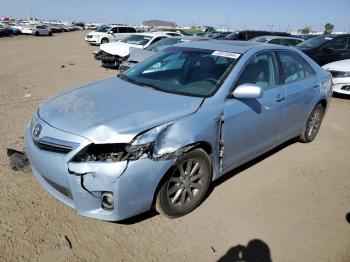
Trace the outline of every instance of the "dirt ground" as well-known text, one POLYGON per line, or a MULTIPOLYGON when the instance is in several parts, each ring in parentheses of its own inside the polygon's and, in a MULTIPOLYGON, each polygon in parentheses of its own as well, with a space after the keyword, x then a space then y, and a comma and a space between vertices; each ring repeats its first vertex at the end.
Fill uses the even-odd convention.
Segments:
POLYGON ((289 143, 229 174, 219 180, 204 203, 192 213, 182 218, 171 220, 151 212, 120 223, 108 223, 78 216, 74 211, 53 199, 40 187, 33 176, 10 170, 5 150, 9 147, 22 150, 24 130, 33 113, 43 100, 64 89, 115 75, 116 71, 103 69, 91 54, 96 48, 84 43, 83 37, 86 32, 70 32, 48 37, 23 36, 10 38, 0 38, 0 239, 0 261, 218 261, 238 261, 240 250, 245 250, 245 254, 262 259, 249 261, 293 261, 350 261, 350 225, 345 219, 350 210, 350 100, 345 98, 334 98, 317 139, 312 144, 289 143))

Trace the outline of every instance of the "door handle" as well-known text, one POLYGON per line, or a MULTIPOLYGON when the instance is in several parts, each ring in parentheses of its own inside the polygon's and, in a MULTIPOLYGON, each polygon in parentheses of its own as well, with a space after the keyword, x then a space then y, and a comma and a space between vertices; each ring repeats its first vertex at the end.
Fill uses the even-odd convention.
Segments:
POLYGON ((275 98, 275 102, 279 102, 277 103, 283 102, 286 98, 285 97, 281 95, 277 95, 276 100, 275 98))

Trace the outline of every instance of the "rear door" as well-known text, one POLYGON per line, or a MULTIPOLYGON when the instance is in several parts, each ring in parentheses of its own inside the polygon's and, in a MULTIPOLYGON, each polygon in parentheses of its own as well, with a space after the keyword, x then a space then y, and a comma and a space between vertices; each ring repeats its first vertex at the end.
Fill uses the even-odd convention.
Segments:
POLYGON ((277 51, 277 56, 282 74, 282 82, 284 85, 287 99, 286 104, 286 111, 281 132, 281 139, 284 140, 296 136, 300 134, 308 115, 314 106, 315 100, 320 92, 320 81, 315 72, 302 56, 295 52, 291 51, 277 51))

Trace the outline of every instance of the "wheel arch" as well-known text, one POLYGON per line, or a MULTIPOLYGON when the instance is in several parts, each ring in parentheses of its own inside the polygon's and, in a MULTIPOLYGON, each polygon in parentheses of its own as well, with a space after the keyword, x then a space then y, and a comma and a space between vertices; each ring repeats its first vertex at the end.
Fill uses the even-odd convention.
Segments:
MULTIPOLYGON (((185 153, 195 149, 201 149, 205 151, 205 152, 208 156, 210 160, 209 164, 212 171, 210 172, 213 172, 212 168, 213 164, 213 160, 212 158, 213 152, 213 148, 211 144, 209 142, 205 141, 197 141, 199 142, 192 143, 182 147, 176 151, 178 151, 187 148, 189 149, 184 151, 184 153, 185 153)), ((152 207, 155 211, 156 200, 157 196, 162 185, 164 181, 171 173, 174 167, 174 165, 172 165, 164 174, 158 183, 156 189, 153 194, 152 207)), ((179 155, 177 158, 180 157, 179 155)))

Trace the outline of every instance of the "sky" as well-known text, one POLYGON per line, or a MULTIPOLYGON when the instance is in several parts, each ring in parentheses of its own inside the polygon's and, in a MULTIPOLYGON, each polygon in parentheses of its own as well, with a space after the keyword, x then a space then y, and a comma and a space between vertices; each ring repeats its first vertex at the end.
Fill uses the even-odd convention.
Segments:
POLYGON ((111 0, 61 0, 57 1, 39 0, 0 0, 0 17, 9 17, 26 18, 34 16, 40 19, 57 19, 67 21, 78 21, 91 22, 141 24, 143 20, 156 19, 172 21, 180 25, 212 25, 218 27, 227 27, 231 30, 241 30, 246 29, 283 31, 300 29, 305 26, 311 26, 313 30, 318 31, 323 30, 325 24, 329 22, 335 26, 334 31, 350 31, 350 0, 276 0, 197 0, 193 1, 187 0, 150 0, 146 1, 136 0, 129 1, 111 0))

